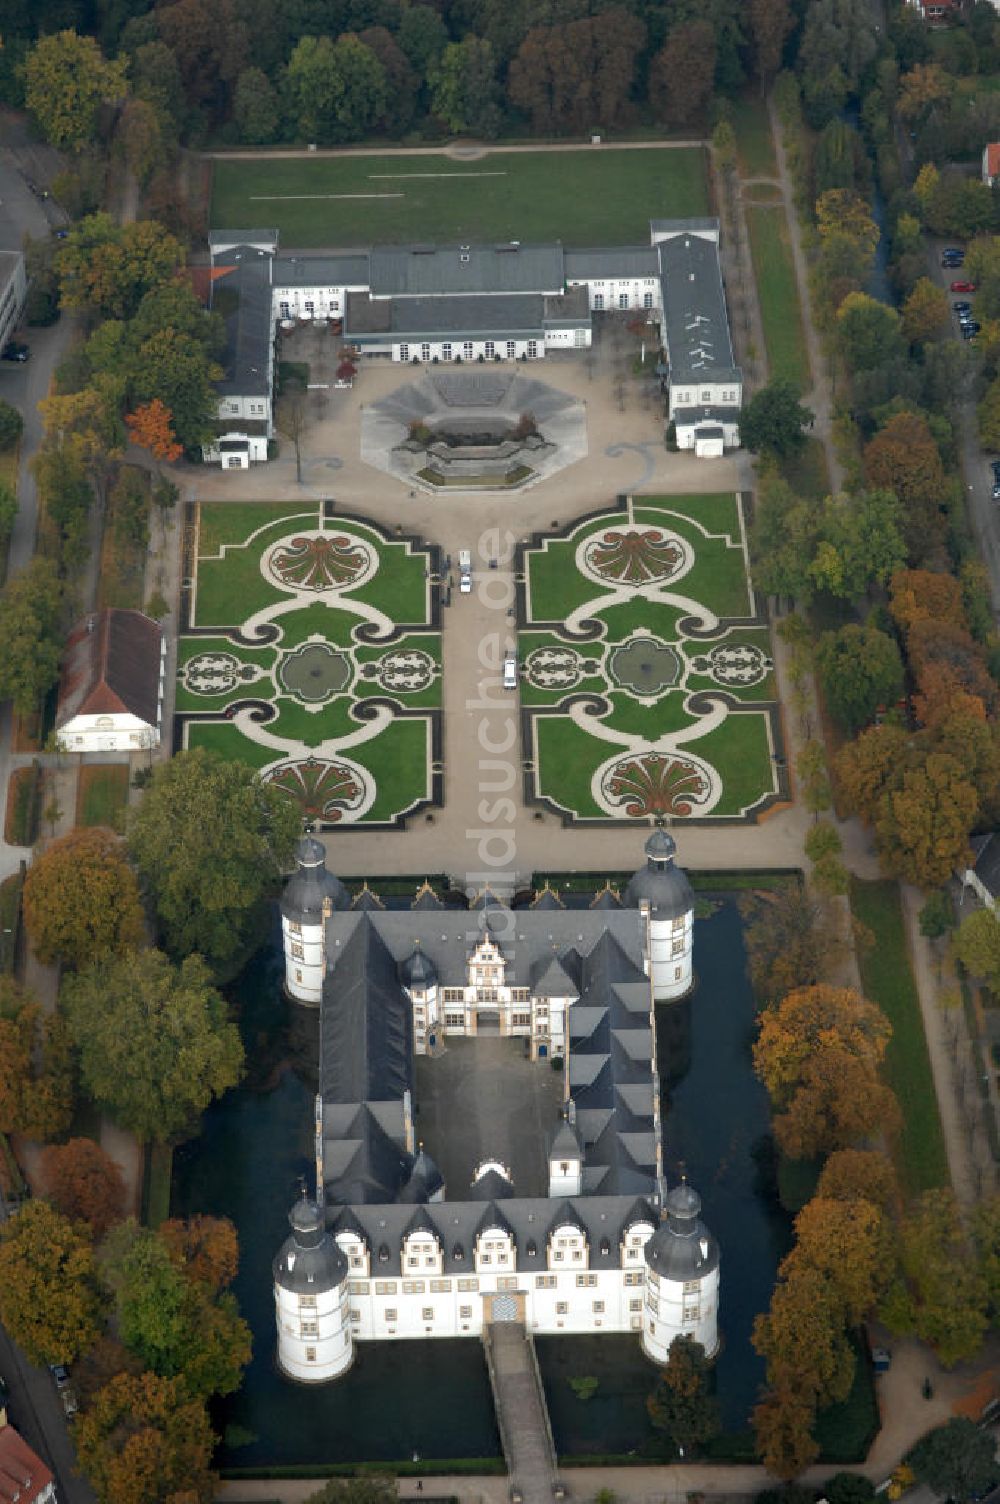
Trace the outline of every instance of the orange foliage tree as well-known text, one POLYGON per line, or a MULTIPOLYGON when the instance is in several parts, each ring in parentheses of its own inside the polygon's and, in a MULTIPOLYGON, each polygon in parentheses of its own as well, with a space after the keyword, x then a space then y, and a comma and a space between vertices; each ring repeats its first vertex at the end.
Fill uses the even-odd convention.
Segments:
POLYGON ((50 1146, 43 1151, 41 1166, 49 1198, 60 1212, 73 1220, 87 1222, 97 1240, 102 1238, 110 1226, 122 1217, 125 1192, 125 1184, 118 1166, 92 1139, 75 1138, 62 1145, 50 1146))
POLYGON ((139 1499, 149 1504, 162 1504, 183 1499, 194 1504, 211 1504, 218 1479, 210 1470, 214 1438, 203 1401, 190 1398, 182 1379, 163 1378, 149 1372, 136 1376, 120 1373, 98 1392, 75 1426, 75 1440, 81 1465, 102 1504, 135 1504, 139 1499))
POLYGON ((158 397, 137 407, 135 411, 126 415, 125 421, 132 442, 150 453, 158 463, 172 463, 182 457, 184 447, 178 442, 173 426, 173 413, 158 397))
POLYGON ((143 915, 137 880, 127 860, 123 842, 110 830, 99 828, 75 830, 53 842, 29 869, 24 886, 24 916, 29 939, 38 958, 47 964, 59 960, 78 969, 140 944, 143 937, 143 915))

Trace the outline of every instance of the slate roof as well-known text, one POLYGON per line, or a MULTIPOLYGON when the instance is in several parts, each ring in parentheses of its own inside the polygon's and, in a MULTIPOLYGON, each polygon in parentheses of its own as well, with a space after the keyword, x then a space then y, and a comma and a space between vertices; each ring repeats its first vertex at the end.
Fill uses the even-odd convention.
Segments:
POLYGON ((255 228, 223 229, 208 232, 208 242, 210 249, 214 251, 217 247, 254 246, 261 244, 271 244, 277 247, 279 240, 279 232, 276 227, 255 228))
POLYGON ((70 632, 62 660, 56 722, 59 730, 77 716, 129 714, 155 728, 159 717, 162 632, 157 623, 137 610, 108 608, 84 617, 70 632))
POLYGON ((712 239, 693 233, 678 233, 660 243, 658 249, 661 263, 665 337, 669 353, 671 383, 693 383, 709 378, 716 382, 739 381, 741 377, 734 360, 717 244, 712 239))
POLYGON ((645 1261, 657 1274, 674 1282, 701 1279, 719 1264, 719 1249, 717 1241, 700 1220, 701 1199, 686 1182, 671 1190, 665 1199, 666 1221, 657 1228, 645 1246, 645 1261))
POLYGON ((272 279, 275 288, 318 287, 338 288, 353 287, 365 289, 369 286, 370 269, 368 253, 345 253, 322 256, 302 256, 280 255, 275 258, 272 279))
POLYGON ((286 919, 313 927, 321 924, 324 901, 329 899, 333 909, 346 909, 349 903, 349 896, 345 887, 336 876, 327 870, 325 849, 315 837, 309 836, 298 840, 294 852, 297 870, 286 884, 281 896, 280 911, 286 919))
POLYGON ((270 254, 242 245, 216 258, 216 267, 230 267, 229 274, 211 284, 213 308, 220 299, 220 288, 235 292, 235 303, 224 315, 226 341, 221 360, 224 376, 215 386, 220 395, 260 396, 269 397, 271 393, 270 367, 272 348, 271 280, 272 258, 270 254))
POLYGON ((380 335, 404 337, 408 340, 473 337, 478 336, 542 336, 545 320, 545 300, 541 294, 516 294, 399 298, 378 301, 362 291, 347 294, 344 327, 344 337, 380 335))
POLYGON ((499 245, 375 247, 370 253, 371 289, 374 298, 453 295, 559 292, 564 286, 564 260, 562 247, 557 245, 518 245, 508 243, 499 245))
MULTIPOLYGON (((445 1275, 474 1274, 474 1251, 477 1235, 487 1225, 509 1228, 516 1245, 516 1265, 518 1272, 544 1272, 547 1266, 545 1241, 555 1228, 569 1220, 583 1229, 588 1241, 588 1265, 591 1272, 621 1267, 619 1245, 626 1229, 642 1221, 657 1226, 658 1216, 647 1199, 630 1196, 586 1196, 559 1203, 539 1198, 510 1198, 489 1207, 485 1215, 482 1201, 446 1201, 429 1204, 424 1211, 442 1243, 445 1275)), ((410 1205, 354 1205, 327 1208, 328 1224, 332 1232, 362 1229, 373 1257, 372 1277, 400 1277, 402 1238, 413 1213, 410 1205)))
POLYGON ((563 253, 566 281, 588 280, 601 278, 616 279, 658 277, 660 269, 659 257, 656 247, 651 246, 568 249, 563 253))
POLYGON ((326 977, 321 1012, 320 1089, 324 1099, 337 1103, 361 1103, 400 1098, 412 1085, 411 1011, 398 980, 397 960, 382 939, 375 926, 387 916, 378 913, 354 912, 332 917, 327 924, 328 938, 332 930, 338 956, 334 975, 326 977), (354 920, 353 928, 340 947, 337 918, 354 920))
MULTIPOLYGON (((716 424, 738 424, 741 410, 738 406, 707 405, 676 407, 672 415, 674 423, 683 426, 691 425, 698 426, 716 424)), ((714 382, 723 378, 711 373, 708 378, 714 382)), ((739 380, 742 373, 737 373, 734 379, 739 380)))
POLYGON ((975 860, 972 870, 993 898, 1000 894, 1000 832, 991 832, 985 835, 973 838, 971 844, 975 860))

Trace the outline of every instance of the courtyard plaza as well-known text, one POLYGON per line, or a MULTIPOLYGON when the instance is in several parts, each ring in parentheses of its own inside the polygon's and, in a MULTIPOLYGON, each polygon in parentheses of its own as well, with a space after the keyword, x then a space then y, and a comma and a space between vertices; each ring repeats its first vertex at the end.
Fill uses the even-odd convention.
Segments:
MULTIPOLYGON (((495 492, 423 494, 362 461, 360 435, 364 411, 422 372, 378 362, 364 362, 352 389, 310 392, 311 418, 302 439, 302 484, 296 481, 295 458, 286 442, 279 460, 236 475, 204 468, 182 472, 188 496, 223 502, 332 499, 334 513, 370 517, 389 536, 414 536, 451 557, 452 596, 441 614, 441 705, 445 803, 415 816, 408 830, 366 830, 346 825, 325 836, 335 870, 354 875, 442 872, 473 888, 491 880, 506 888, 537 870, 614 870, 622 864, 623 830, 612 828, 569 829, 554 815, 526 803, 518 723, 519 697, 500 688, 503 652, 516 647, 514 551, 534 535, 563 530, 628 493, 695 496, 737 492, 753 480, 748 461, 742 453, 711 461, 665 449, 661 406, 654 379, 630 374, 641 342, 617 325, 603 329, 592 354, 549 358, 533 366, 532 375, 583 404, 586 415, 586 457, 530 489, 509 494, 495 492), (473 591, 463 596, 457 590, 457 555, 465 547, 473 554, 473 591)), ((761 825, 685 829, 685 861, 696 868, 798 866, 807 816, 775 806, 761 825)), ((338 341, 327 332, 302 329, 284 354, 311 362, 311 378, 321 382, 337 357, 338 341)), ((781 644, 774 645, 778 686, 783 670, 781 644)))

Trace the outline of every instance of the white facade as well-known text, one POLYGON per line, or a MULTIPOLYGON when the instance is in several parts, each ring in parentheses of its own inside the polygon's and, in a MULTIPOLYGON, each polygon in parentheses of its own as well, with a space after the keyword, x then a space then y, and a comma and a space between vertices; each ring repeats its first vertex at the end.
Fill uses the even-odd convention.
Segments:
POLYGON ((304 1382, 328 1382, 342 1376, 351 1366, 354 1358, 348 1285, 343 1282, 331 1289, 324 1289, 318 1285, 316 1294, 296 1294, 275 1283, 275 1312, 277 1335, 277 1359, 280 1370, 291 1378, 304 1382))
POLYGON ((322 923, 308 924, 283 914, 281 919, 285 970, 285 989, 290 996, 303 1003, 317 1005, 321 1002, 325 965, 324 935, 322 923))
POLYGON ((686 995, 693 983, 693 953, 694 911, 693 907, 674 919, 662 919, 651 917, 649 925, 652 990, 654 998, 658 1002, 676 1000, 686 995))
POLYGON ((568 286, 587 286, 589 306, 592 312, 626 311, 658 314, 663 310, 659 279, 655 277, 636 277, 622 278, 606 277, 588 279, 568 278, 568 286))
POLYGON ((717 1265, 705 1278, 684 1281, 668 1280, 647 1269, 642 1345, 647 1356, 660 1365, 667 1363, 671 1344, 678 1335, 688 1336, 703 1346, 707 1357, 714 1357, 719 1345, 718 1326, 719 1270, 717 1265))
POLYGON ((518 1251, 509 1232, 500 1227, 486 1228, 470 1251, 468 1274, 444 1276, 442 1245, 431 1231, 414 1232, 405 1240, 401 1256, 404 1275, 382 1278, 363 1240, 355 1233, 338 1233, 336 1241, 349 1261, 349 1320, 355 1340, 362 1341, 481 1335, 492 1295, 517 1293, 522 1299, 525 1325, 535 1334, 641 1331, 646 1278, 643 1250, 654 1229, 652 1223, 639 1220, 628 1228, 620 1250, 621 1268, 590 1271, 586 1236, 575 1222, 554 1226, 539 1257, 543 1273, 518 1271, 518 1251))
POLYGON ((272 298, 273 316, 279 320, 342 320, 345 311, 347 293, 352 292, 362 292, 368 290, 365 283, 332 287, 314 286, 274 286, 272 298))

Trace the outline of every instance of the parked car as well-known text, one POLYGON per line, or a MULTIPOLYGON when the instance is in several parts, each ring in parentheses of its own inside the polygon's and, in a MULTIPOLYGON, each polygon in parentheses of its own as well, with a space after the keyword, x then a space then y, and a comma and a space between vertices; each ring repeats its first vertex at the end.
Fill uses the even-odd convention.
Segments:
POLYGON ((49 1365, 49 1370, 55 1382, 57 1389, 62 1390, 69 1386, 70 1380, 69 1372, 64 1365, 59 1364, 55 1365, 49 1365))
POLYGON ((964 262, 965 254, 963 250, 953 248, 944 250, 941 255, 941 259, 942 265, 948 266, 953 265, 961 266, 964 262))
POLYGON ((30 357, 30 351, 27 345, 14 342, 10 342, 4 348, 0 356, 3 360, 18 362, 26 362, 30 357))
POLYGON ((961 325, 961 334, 964 339, 969 340, 974 338, 981 331, 981 324, 975 321, 970 321, 961 325))
POLYGON ((78 1402, 74 1392, 68 1384, 60 1391, 60 1396, 64 1411, 67 1417, 72 1417, 78 1412, 78 1402))
POLYGON ((950 285, 950 291, 954 293, 974 293, 977 289, 976 284, 966 280, 953 281, 950 285))
POLYGON ((971 314, 972 305, 966 301, 957 301, 953 303, 953 311, 960 316, 971 314))

